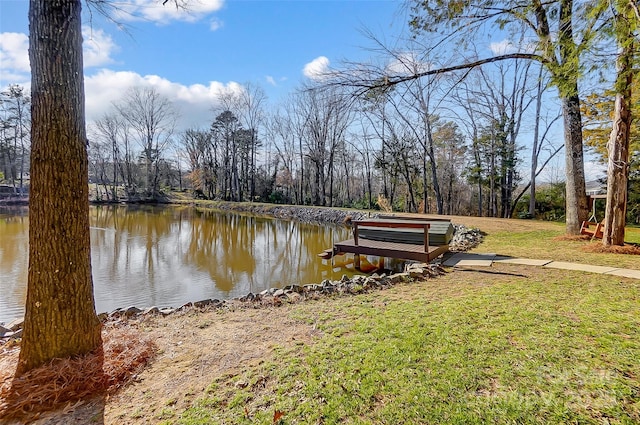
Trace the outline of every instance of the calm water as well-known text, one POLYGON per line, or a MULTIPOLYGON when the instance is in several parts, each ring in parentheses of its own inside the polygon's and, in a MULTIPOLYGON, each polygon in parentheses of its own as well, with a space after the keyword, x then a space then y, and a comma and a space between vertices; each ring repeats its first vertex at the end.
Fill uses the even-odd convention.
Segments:
MULTIPOLYGON (((319 282, 325 278, 339 278, 344 272, 319 259, 316 255, 332 245, 332 238, 337 241, 347 238, 347 230, 326 226, 310 225, 274 219, 208 211, 200 211, 190 207, 151 207, 104 206, 91 208, 91 227, 92 261, 95 299, 98 312, 111 311, 119 307, 178 306, 187 302, 210 298, 230 298, 272 287, 319 282)), ((23 315, 28 267, 28 220, 26 209, 16 210, 0 209, 0 323, 23 315)))

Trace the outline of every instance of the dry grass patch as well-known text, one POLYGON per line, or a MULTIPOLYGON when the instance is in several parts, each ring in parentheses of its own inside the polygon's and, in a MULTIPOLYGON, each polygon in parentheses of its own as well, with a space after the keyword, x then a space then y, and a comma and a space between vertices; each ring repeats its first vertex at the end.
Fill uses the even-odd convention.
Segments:
POLYGON ((589 241, 593 238, 592 237, 588 235, 571 235, 565 234, 553 238, 553 240, 558 242, 563 241, 589 241))

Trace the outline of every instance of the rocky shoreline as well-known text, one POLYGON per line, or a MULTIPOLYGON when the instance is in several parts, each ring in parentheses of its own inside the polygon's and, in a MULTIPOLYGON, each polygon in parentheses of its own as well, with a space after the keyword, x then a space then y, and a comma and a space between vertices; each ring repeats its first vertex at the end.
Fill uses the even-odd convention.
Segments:
MULTIPOLYGON (((326 279, 319 284, 291 285, 281 288, 270 288, 256 294, 250 293, 244 296, 225 300, 213 299, 208 299, 187 303, 179 307, 159 307, 155 306, 144 309, 133 306, 117 309, 109 313, 103 312, 98 315, 100 320, 104 323, 116 323, 130 320, 143 319, 149 315, 165 316, 193 311, 233 310, 254 308, 276 307, 286 304, 297 303, 332 296, 339 296, 360 294, 385 289, 400 283, 409 283, 439 276, 447 272, 439 264, 409 263, 403 272, 389 275, 375 273, 371 275, 357 275, 350 278, 344 274, 340 280, 332 280, 326 279)), ((6 325, 0 325, 0 344, 12 340, 21 338, 24 319, 20 318, 12 321, 6 325)))
MULTIPOLYGON (((145 317, 149 315, 167 315, 194 310, 233 310, 245 308, 257 308, 278 306, 287 303, 295 303, 330 296, 359 294, 387 288, 397 284, 417 281, 442 275, 446 271, 438 264, 407 262, 404 272, 387 275, 359 275, 349 278, 345 275, 339 280, 333 281, 327 279, 318 284, 292 285, 282 288, 271 288, 256 294, 250 293, 244 296, 226 300, 210 299, 187 303, 179 307, 151 307, 143 309, 133 306, 117 309, 109 313, 99 313, 102 322, 115 322, 145 317)), ((343 223, 346 219, 359 220, 378 217, 378 213, 328 208, 288 206, 221 202, 202 204, 195 202, 190 205, 202 208, 270 216, 275 218, 310 223, 337 225, 343 223)), ((455 231, 450 246, 450 251, 457 252, 466 251, 480 244, 483 236, 480 230, 468 228, 459 224, 454 224, 455 231)), ((22 334, 23 318, 12 321, 6 325, 0 323, 0 344, 20 338, 22 334)))
POLYGON ((195 202, 189 203, 196 207, 208 209, 267 216, 285 220, 293 220, 305 223, 320 224, 342 224, 348 216, 353 220, 360 220, 379 217, 378 211, 368 211, 323 207, 284 205, 256 203, 241 203, 217 201, 213 202, 195 202))

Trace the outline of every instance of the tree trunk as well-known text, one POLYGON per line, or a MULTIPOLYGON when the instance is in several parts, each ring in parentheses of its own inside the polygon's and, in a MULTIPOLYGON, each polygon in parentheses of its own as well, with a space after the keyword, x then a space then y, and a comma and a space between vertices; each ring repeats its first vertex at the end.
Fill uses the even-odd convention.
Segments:
POLYGON ((22 374, 55 358, 63 358, 87 353, 101 346, 101 326, 95 311, 90 259, 87 142, 84 117, 84 98, 80 0, 31 0, 29 13, 30 29, 30 46, 29 51, 32 73, 32 140, 28 284, 25 321, 17 374, 22 374))
MULTIPOLYGON (((566 230, 567 234, 576 235, 580 233, 581 222, 587 220, 588 212, 588 204, 586 195, 583 152, 582 131, 581 115, 578 95, 561 97, 562 105, 562 110, 564 121, 564 128, 566 180, 566 230)), ((577 83, 574 91, 577 93, 577 83)))
POLYGON ((532 218, 535 218, 536 212, 536 175, 538 164, 539 146, 542 142, 539 136, 542 103, 543 85, 542 75, 543 69, 541 65, 538 76, 538 80, 536 102, 536 107, 534 127, 533 144, 531 148, 530 181, 530 190, 529 213, 532 218))
MULTIPOLYGON (((623 16, 619 16, 616 22, 618 27, 617 33, 618 43, 621 47, 617 63, 618 71, 616 81, 616 98, 612 131, 608 143, 607 195, 605 213, 605 223, 603 235, 603 246, 624 245, 627 199, 627 189, 629 169, 629 152, 630 130, 632 117, 631 110, 631 91, 633 76, 633 64, 635 43, 633 41, 634 34, 629 27, 628 20, 623 16)), ((619 13, 624 14, 624 9, 630 7, 626 4, 622 7, 618 6, 619 13)))

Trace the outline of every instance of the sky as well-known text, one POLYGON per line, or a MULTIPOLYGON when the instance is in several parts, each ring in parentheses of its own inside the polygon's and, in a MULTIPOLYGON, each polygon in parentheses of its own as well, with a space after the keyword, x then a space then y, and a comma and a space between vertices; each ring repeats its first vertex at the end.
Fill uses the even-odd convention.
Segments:
MULTIPOLYGON (((304 82, 312 80, 331 67, 340 68, 342 61, 367 61, 373 54, 370 49, 376 45, 364 32, 371 32, 386 43, 392 44, 395 37, 406 32, 408 19, 402 0, 176 0, 189 4, 189 13, 176 10, 172 0, 162 7, 162 0, 112 0, 121 10, 113 12, 111 22, 97 13, 89 13, 87 3, 83 2, 83 21, 86 109, 88 124, 104 115, 135 86, 153 88, 173 102, 179 112, 178 131, 190 128, 208 128, 214 117, 213 108, 217 106, 219 97, 226 92, 239 92, 247 82, 262 87, 267 95, 270 105, 286 102, 287 96, 304 82)), ((14 83, 30 88, 28 50, 28 0, 0 0, 0 90, 14 83)), ((481 43, 481 54, 502 53, 514 47, 497 31, 481 43)), ((602 175, 602 167, 589 159, 587 170, 589 180, 602 175)))
MULTIPOLYGON (((386 37, 407 28, 401 10, 402 2, 387 0, 324 0, 320 1, 288 0, 186 0, 191 10, 187 13, 177 11, 171 0, 164 7, 161 0, 113 0, 116 4, 128 10, 113 13, 113 19, 124 26, 124 30, 95 13, 89 14, 87 6, 83 1, 83 20, 86 108, 88 122, 100 117, 133 86, 153 87, 176 103, 181 115, 181 127, 206 127, 213 119, 211 110, 221 93, 240 90, 247 83, 262 86, 272 104, 281 101, 305 80, 312 79, 331 66, 339 66, 340 61, 365 59, 372 42, 362 32, 368 30, 386 37)), ((10 84, 30 85, 28 53, 28 0, 0 0, 0 89, 10 84)))

